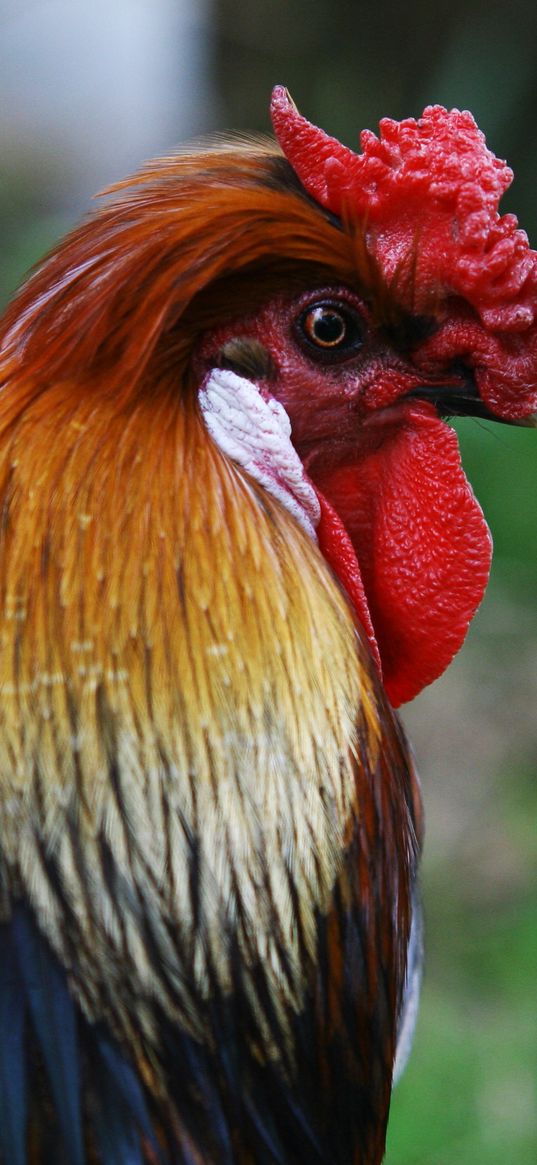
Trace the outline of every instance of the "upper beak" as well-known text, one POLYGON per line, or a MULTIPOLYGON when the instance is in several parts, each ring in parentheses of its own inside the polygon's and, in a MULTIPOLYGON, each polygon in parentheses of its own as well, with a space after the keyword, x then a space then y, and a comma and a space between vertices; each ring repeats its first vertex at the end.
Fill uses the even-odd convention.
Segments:
POLYGON ((533 413, 520 418, 510 419, 502 417, 492 412, 483 401, 472 378, 469 375, 465 381, 452 384, 422 385, 408 393, 408 397, 426 400, 434 405, 440 416, 446 418, 456 416, 471 416, 515 426, 537 428, 537 414, 533 413))

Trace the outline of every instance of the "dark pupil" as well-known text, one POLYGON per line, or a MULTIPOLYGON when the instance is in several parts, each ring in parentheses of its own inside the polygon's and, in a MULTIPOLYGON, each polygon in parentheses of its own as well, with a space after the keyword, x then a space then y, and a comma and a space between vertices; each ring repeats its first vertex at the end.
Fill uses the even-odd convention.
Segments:
POLYGON ((346 330, 344 319, 339 313, 328 308, 318 307, 313 310, 310 317, 308 329, 313 340, 324 346, 334 346, 340 343, 344 339, 346 330))

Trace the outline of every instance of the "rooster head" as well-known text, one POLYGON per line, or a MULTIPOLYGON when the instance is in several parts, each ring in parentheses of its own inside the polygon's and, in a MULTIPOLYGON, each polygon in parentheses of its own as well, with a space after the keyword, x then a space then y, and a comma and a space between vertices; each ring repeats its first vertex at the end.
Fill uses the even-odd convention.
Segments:
POLYGON ((278 141, 301 187, 353 249, 354 276, 281 293, 231 327, 217 330, 202 350, 229 372, 213 373, 202 394, 207 422, 224 449, 250 468, 317 535, 322 551, 352 598, 394 706, 409 699, 444 670, 461 643, 487 584, 492 544, 485 521, 461 468, 456 437, 444 418, 461 414, 531 426, 537 403, 536 256, 513 215, 499 216, 498 201, 513 177, 509 168, 489 151, 471 113, 430 106, 419 120, 381 121, 379 138, 367 130, 361 134, 362 154, 352 152, 301 117, 283 87, 273 93, 272 116, 278 141), (297 454, 286 482, 277 448, 288 440, 297 454), (230 371, 256 383, 252 397, 255 419, 230 371), (283 416, 290 422, 284 438, 279 428, 283 416))

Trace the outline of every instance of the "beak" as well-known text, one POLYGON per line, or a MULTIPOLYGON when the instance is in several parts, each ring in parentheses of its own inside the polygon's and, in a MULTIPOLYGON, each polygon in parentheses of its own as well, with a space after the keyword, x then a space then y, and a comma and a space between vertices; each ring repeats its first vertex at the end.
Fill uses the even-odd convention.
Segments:
POLYGON ((446 419, 456 416, 470 416, 505 424, 520 427, 537 428, 537 414, 533 413, 523 417, 512 419, 502 417, 492 412, 483 401, 473 379, 468 376, 463 383, 432 385, 422 385, 407 394, 410 398, 426 400, 433 404, 442 418, 446 419))

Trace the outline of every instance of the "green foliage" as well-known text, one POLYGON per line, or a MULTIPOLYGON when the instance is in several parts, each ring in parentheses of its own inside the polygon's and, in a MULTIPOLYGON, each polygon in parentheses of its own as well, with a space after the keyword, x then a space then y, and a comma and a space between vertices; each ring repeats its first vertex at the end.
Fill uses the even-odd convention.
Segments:
POLYGON ((430 882, 427 896, 437 924, 429 932, 429 963, 415 1048, 406 1074, 393 1096, 386 1165, 502 1165, 516 1161, 517 1165, 534 1165, 537 1142, 537 1027, 535 1005, 536 933, 535 922, 537 902, 517 900, 498 908, 471 909, 463 904, 441 915, 445 922, 439 934, 438 919, 446 904, 441 885, 454 885, 449 865, 436 880, 435 900, 430 882))
POLYGON ((535 430, 466 420, 457 422, 457 426, 464 467, 487 518, 494 540, 494 579, 504 587, 515 590, 520 600, 534 601, 537 590, 537 436, 535 430))
POLYGON ((69 215, 61 210, 61 175, 50 173, 41 155, 34 159, 25 155, 8 153, 3 160, 3 168, 0 177, 0 254, 2 258, 0 265, 0 310, 4 306, 33 265, 38 262, 69 226, 69 215))
MULTIPOLYGON (((482 799, 475 818, 458 823, 458 835, 448 848, 438 846, 438 823, 432 819, 423 870, 427 954, 422 1003, 415 1044, 405 1076, 393 1095, 386 1165, 533 1165, 537 1156, 537 1010, 534 1003, 537 962, 537 889, 529 877, 535 866, 535 824, 537 820, 537 785, 534 741, 520 743, 528 754, 527 768, 508 766, 494 776, 494 796, 482 799)), ((479 642, 471 650, 488 652, 479 642)), ((516 664, 509 662, 516 677, 516 664)))

